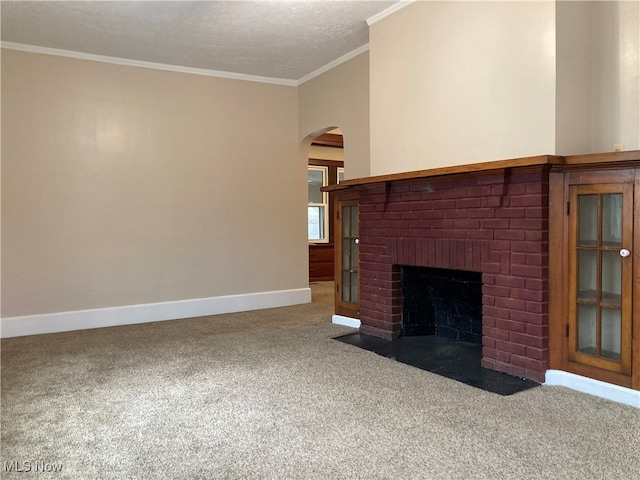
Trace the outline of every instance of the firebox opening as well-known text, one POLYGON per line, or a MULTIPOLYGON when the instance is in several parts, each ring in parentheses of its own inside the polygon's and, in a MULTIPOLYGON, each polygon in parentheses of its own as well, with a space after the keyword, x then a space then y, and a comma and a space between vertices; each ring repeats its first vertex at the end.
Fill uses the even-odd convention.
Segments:
POLYGON ((482 284, 481 273, 468 271, 406 266, 401 266, 401 279, 403 323, 403 336, 423 336, 432 335, 456 341, 482 345, 482 284))

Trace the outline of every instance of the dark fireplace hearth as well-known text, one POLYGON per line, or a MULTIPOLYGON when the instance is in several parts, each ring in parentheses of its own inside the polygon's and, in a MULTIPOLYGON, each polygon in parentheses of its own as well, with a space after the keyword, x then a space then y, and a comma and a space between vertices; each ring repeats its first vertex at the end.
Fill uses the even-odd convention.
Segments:
POLYGON ((480 272, 408 266, 401 266, 401 275, 403 336, 412 336, 433 335, 457 341, 482 345, 482 284, 480 272))

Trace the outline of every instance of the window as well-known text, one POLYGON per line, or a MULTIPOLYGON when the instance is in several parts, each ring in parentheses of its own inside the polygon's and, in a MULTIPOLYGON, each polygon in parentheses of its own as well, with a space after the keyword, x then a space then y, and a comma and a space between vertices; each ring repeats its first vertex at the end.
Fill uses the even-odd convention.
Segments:
POLYGON ((328 168, 321 166, 308 166, 308 240, 311 242, 328 242, 328 194, 321 191, 322 187, 327 185, 328 179, 328 168))
POLYGON ((337 183, 342 183, 340 182, 344 181, 344 168, 342 167, 338 167, 337 170, 337 183))

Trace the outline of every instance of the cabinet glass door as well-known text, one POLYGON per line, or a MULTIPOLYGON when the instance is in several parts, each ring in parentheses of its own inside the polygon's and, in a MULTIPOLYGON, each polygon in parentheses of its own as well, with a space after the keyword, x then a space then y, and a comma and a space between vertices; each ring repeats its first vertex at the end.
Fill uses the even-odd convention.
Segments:
POLYGON ((633 185, 620 184, 616 185, 585 185, 571 187, 570 212, 571 239, 570 258, 569 351, 569 358, 574 361, 622 373, 630 373, 631 363, 631 296, 632 292, 630 247, 632 243, 633 185))
POLYGON ((357 318, 359 313, 359 209, 357 200, 340 200, 336 212, 337 237, 336 252, 336 313, 350 317, 357 318))

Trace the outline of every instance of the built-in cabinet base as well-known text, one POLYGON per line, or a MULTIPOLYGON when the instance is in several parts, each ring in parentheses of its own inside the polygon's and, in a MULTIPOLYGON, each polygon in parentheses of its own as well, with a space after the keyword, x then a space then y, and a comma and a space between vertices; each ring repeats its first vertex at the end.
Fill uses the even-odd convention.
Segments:
POLYGON ((313 244, 309 246, 309 282, 324 281, 334 281, 334 248, 333 244, 313 244))

